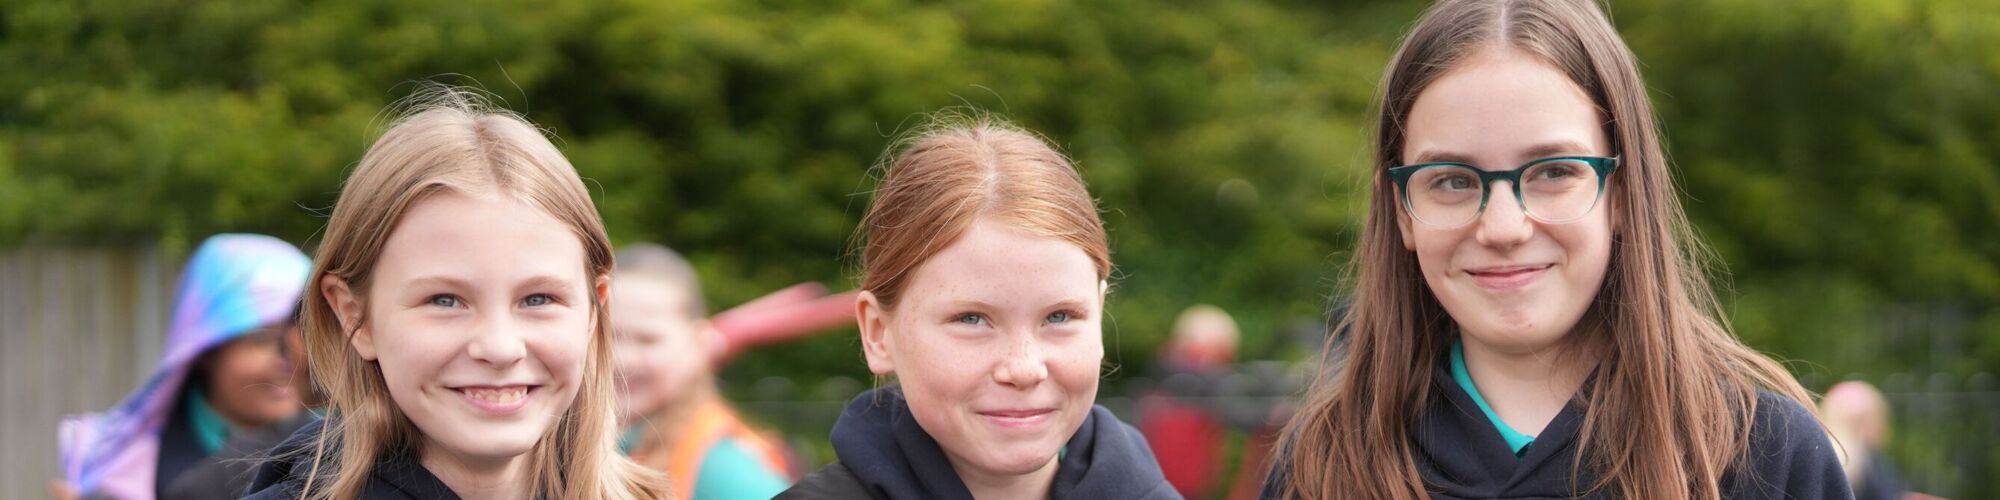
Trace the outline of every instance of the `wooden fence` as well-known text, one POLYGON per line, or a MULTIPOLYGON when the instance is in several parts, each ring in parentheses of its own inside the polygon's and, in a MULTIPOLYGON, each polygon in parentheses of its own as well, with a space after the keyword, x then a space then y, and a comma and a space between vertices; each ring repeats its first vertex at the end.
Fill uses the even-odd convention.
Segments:
POLYGON ((126 250, 22 248, 0 253, 0 419, 0 499, 47 499, 47 485, 59 476, 56 431, 62 415, 109 409, 155 369, 167 328, 180 263, 166 261, 157 250, 126 250))

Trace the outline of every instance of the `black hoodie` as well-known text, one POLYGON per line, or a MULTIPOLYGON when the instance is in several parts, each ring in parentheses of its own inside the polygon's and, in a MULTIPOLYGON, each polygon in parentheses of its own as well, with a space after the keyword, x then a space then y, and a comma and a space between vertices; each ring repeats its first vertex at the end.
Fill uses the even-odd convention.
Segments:
MULTIPOLYGON (((1573 470, 1572 465, 1585 407, 1575 402, 1560 411, 1518 458, 1475 402, 1442 367, 1433 375, 1433 396, 1410 431, 1418 473, 1434 499, 1533 499, 1574 498, 1573 492, 1588 488, 1597 477, 1594 470, 1573 470)), ((1759 392, 1746 460, 1723 476, 1722 499, 1846 499, 1853 498, 1829 438, 1809 410, 1794 401, 1771 393, 1759 392)), ((1278 499, 1291 466, 1289 456, 1276 459, 1262 496, 1278 499)), ((1585 497, 1596 498, 1614 496, 1601 493, 1585 497)))
MULTIPOLYGON (((972 496, 951 466, 939 444, 920 427, 910 413, 899 386, 870 390, 852 400, 832 430, 831 439, 839 461, 815 472, 777 497, 781 499, 868 498, 883 500, 972 500, 972 496)), ((1176 499, 1180 497, 1165 480, 1152 453, 1141 434, 1102 407, 1095 405, 1066 445, 1049 496, 1055 500, 1176 499)))
MULTIPOLYGON (((250 486, 248 500, 295 500, 301 498, 311 459, 310 454, 324 426, 324 420, 307 424, 271 452, 274 458, 259 465, 250 486)), ((378 461, 359 497, 363 500, 457 500, 458 496, 407 453, 392 453, 385 459, 378 461)), ((329 480, 327 476, 321 476, 320 481, 329 480)))

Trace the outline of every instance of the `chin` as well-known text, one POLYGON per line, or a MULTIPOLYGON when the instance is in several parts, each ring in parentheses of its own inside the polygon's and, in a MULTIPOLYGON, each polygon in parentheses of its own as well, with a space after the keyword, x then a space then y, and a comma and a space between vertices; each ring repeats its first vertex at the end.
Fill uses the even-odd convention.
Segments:
POLYGON ((1055 458, 1060 446, 1018 445, 1011 446, 986 448, 991 452, 982 453, 984 460, 980 460, 980 466, 995 472, 1010 474, 1027 474, 1039 470, 1055 458))
POLYGON ((1009 458, 1004 459, 998 458, 989 460, 990 463, 982 464, 982 467, 996 473, 1011 475, 1026 475, 1041 469, 1054 459, 1054 454, 1038 458, 1023 458, 1019 459, 1009 458))
POLYGON ((1480 332, 1476 333, 1468 329, 1463 334, 1491 347, 1508 351, 1536 350, 1550 346, 1560 341, 1567 332, 1559 331, 1548 331, 1536 324, 1519 324, 1515 325, 1484 325, 1480 332))
POLYGON ((447 443, 440 441, 439 444, 448 448, 455 455, 486 460, 506 460, 527 454, 532 450, 538 439, 508 439, 480 439, 475 436, 460 436, 456 443, 447 443))

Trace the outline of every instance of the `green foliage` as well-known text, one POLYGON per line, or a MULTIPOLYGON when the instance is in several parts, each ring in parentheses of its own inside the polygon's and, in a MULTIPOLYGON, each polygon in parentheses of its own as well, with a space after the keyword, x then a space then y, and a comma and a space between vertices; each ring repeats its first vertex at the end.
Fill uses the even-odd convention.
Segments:
MULTIPOLYGON (((869 169, 896 135, 940 108, 963 106, 1000 113, 1050 137, 1076 160, 1103 207, 1119 269, 1107 328, 1110 357, 1124 374, 1143 370, 1177 310, 1193 302, 1215 303, 1239 315, 1252 356, 1278 352, 1280 326, 1320 317, 1364 210, 1370 98, 1390 50, 1422 6, 1403 3, 1057 1, 655 2, 168 0, 151 2, 5 0, 0 4, 0 136, 0 248, 26 244, 160 244, 179 250, 216 231, 265 231, 309 246, 347 171, 387 119, 381 110, 425 79, 477 85, 554 133, 592 187, 615 240, 664 242, 692 256, 715 304, 728 305, 801 280, 851 287, 846 248, 872 185, 869 169)), ((1643 62, 1693 218, 1732 272, 1725 298, 1745 339, 1818 374, 1971 373, 2000 366, 2000 106, 2000 14, 1973 1, 1817 0, 1790 2, 1632 0, 1613 5, 1619 26, 1643 62)), ((729 372, 739 381, 765 375, 866 377, 850 332, 748 355, 729 372)))

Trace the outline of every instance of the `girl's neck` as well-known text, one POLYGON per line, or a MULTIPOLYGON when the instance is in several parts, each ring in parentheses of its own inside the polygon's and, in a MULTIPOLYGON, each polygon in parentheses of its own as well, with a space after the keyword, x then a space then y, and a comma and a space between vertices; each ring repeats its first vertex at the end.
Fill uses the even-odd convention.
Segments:
MULTIPOLYGON (((1532 436, 1538 435, 1569 402, 1579 389, 1600 357, 1595 350, 1585 345, 1562 341, 1532 351, 1510 352, 1491 348, 1469 335, 1461 335, 1462 348, 1467 372, 1481 396, 1501 420, 1516 431, 1532 436)), ((1578 331, 1566 335, 1568 339, 1584 338, 1587 333, 1578 331)))
POLYGON ((1044 499, 1049 498, 1059 461, 1054 457, 1044 466, 1030 473, 1019 475, 991 474, 969 466, 964 466, 956 458, 948 457, 954 470, 973 497, 979 500, 1002 499, 1044 499))
POLYGON ((451 452, 433 442, 426 441, 419 460, 423 467, 442 482, 461 498, 468 500, 523 500, 532 498, 529 461, 529 453, 501 460, 490 460, 467 457, 451 452))

